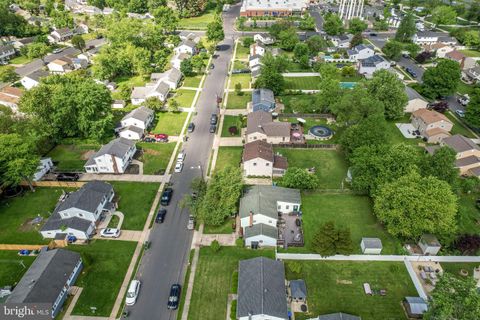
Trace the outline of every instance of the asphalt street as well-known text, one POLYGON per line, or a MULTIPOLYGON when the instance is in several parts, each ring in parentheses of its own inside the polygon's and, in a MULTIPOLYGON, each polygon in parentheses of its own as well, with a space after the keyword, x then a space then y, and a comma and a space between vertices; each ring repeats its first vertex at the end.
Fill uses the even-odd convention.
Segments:
POLYGON ((166 308, 171 284, 180 283, 183 287, 184 275, 189 256, 193 232, 186 229, 189 214, 187 209, 181 209, 178 204, 183 197, 191 192, 190 185, 193 178, 204 175, 208 165, 210 152, 213 144, 214 134, 209 133, 211 114, 219 112, 216 105, 216 95, 222 96, 227 78, 229 62, 232 58, 234 43, 234 33, 232 28, 235 17, 238 13, 239 7, 235 6, 228 12, 224 13, 225 40, 219 44, 215 59, 213 59, 214 69, 210 69, 197 103, 197 113, 192 120, 195 124, 195 132, 188 134, 188 140, 182 147, 186 155, 184 167, 182 172, 173 174, 171 181, 174 191, 172 200, 167 208, 167 215, 163 224, 156 224, 151 231, 150 237, 151 247, 145 252, 138 270, 137 277, 142 283, 140 294, 135 305, 127 308, 131 319, 148 319, 171 320, 177 318, 177 311, 171 311, 166 308))

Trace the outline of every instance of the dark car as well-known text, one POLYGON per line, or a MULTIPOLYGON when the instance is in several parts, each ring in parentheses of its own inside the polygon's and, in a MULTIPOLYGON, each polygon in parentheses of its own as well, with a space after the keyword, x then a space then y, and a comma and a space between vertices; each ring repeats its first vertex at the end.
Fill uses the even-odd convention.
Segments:
POLYGON ((143 139, 145 140, 143 141, 151 143, 156 142, 155 138, 147 137, 143 139))
POLYGON ((210 124, 212 125, 216 125, 218 121, 218 116, 216 114, 212 114, 210 120, 210 124))
POLYGON ((443 113, 448 110, 448 102, 446 101, 439 101, 437 102, 436 102, 428 104, 427 108, 430 110, 433 110, 438 112, 443 113))
POLYGON ((182 287, 178 284, 173 284, 171 287, 170 294, 169 296, 167 305, 168 309, 175 310, 178 308, 180 296, 181 288, 182 287))
POLYGON ((195 125, 192 121, 188 126, 187 130, 190 134, 191 133, 193 132, 195 128, 195 125))
POLYGON ((214 63, 213 65, 212 63, 210 66, 210 69, 214 69, 215 67, 214 63))
POLYGON ((166 188, 163 192, 162 194, 160 203, 165 206, 169 205, 169 203, 172 197, 173 191, 173 189, 171 188, 166 188))
POLYGON ((79 178, 80 177, 79 174, 75 173, 61 173, 57 175, 57 181, 77 181, 79 178))
POLYGON ((215 133, 216 131, 216 125, 211 125, 209 131, 211 133, 215 133))
POLYGON ((373 37, 376 37, 378 35, 375 33, 370 33, 369 35, 373 37))
POLYGON ((161 208, 157 213, 155 220, 156 223, 163 223, 166 215, 167 211, 165 208, 161 208))

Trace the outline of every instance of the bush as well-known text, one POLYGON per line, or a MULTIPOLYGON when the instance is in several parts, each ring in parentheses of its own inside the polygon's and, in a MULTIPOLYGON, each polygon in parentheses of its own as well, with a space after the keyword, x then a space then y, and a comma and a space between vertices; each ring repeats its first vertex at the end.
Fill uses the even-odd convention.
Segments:
POLYGON ((213 240, 210 246, 212 250, 212 251, 216 253, 217 252, 221 249, 221 246, 217 240, 213 240))
POLYGON ((232 320, 236 320, 237 301, 238 300, 233 300, 231 303, 230 315, 230 319, 232 320))
POLYGON ((235 271, 232 275, 232 283, 231 292, 235 294, 237 293, 238 289, 238 271, 235 271))
POLYGON ((243 248, 244 246, 244 242, 242 238, 237 238, 239 239, 236 239, 235 243, 238 248, 243 248))
POLYGON ((238 128, 236 126, 232 126, 228 128, 229 133, 233 136, 237 134, 238 132, 238 128))

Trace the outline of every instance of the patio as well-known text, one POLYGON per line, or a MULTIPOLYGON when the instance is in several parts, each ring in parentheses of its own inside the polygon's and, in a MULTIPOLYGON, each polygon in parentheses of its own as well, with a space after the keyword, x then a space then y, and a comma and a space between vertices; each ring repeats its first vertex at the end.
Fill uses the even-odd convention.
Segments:
POLYGON ((408 139, 412 139, 420 137, 419 133, 417 134, 418 131, 415 128, 411 123, 395 123, 395 125, 400 131, 404 137, 408 139))
POLYGON ((438 281, 439 276, 443 274, 443 269, 439 262, 411 262, 412 267, 424 290, 427 294, 431 292, 435 287, 435 286, 438 281))
POLYGON ((292 123, 291 126, 290 139, 291 143, 298 144, 304 144, 305 142, 303 126, 297 123, 292 123))
POLYGON ((304 247, 304 239, 302 227, 302 222, 301 217, 298 213, 282 214, 278 221, 279 237, 278 241, 278 245, 283 246, 286 250, 289 246, 294 247, 304 247))

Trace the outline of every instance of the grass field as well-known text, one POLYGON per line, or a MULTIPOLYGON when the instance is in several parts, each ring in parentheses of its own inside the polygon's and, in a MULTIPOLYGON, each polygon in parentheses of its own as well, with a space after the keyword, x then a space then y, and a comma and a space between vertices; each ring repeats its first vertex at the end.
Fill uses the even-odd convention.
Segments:
POLYGON ((244 47, 240 42, 237 46, 235 58, 237 60, 244 60, 248 59, 249 53, 249 47, 244 47))
POLYGON ((138 143, 137 146, 140 146, 144 152, 141 158, 144 166, 144 174, 164 174, 173 151, 175 147, 175 143, 147 143, 138 143))
POLYGON ((418 296, 403 263, 399 262, 350 262, 328 261, 309 261, 301 263, 302 269, 300 274, 295 274, 290 271, 287 264, 287 279, 305 279, 308 293, 307 301, 309 310, 308 314, 295 313, 295 318, 301 320, 324 314, 342 312, 359 316, 363 319, 378 320, 407 319, 400 303, 405 296, 418 296), (369 283, 373 290, 387 289, 386 296, 375 295, 369 296, 364 293, 363 283, 369 283))
POLYGON ((243 148, 238 146, 239 147, 231 147, 227 146, 225 147, 219 147, 218 154, 215 167, 215 170, 220 170, 224 168, 229 165, 234 167, 238 167, 240 165, 243 148))
POLYGON ((33 60, 25 56, 21 55, 14 58, 9 61, 10 64, 26 64, 32 61, 33 60))
POLYGON ((467 277, 471 277, 473 276, 474 268, 480 266, 480 263, 443 263, 442 261, 441 265, 444 272, 448 272, 460 278, 465 278, 465 276, 461 275, 460 272, 462 269, 469 272, 467 277))
POLYGON ((180 19, 178 28, 182 29, 187 29, 202 30, 207 29, 207 27, 208 23, 212 22, 214 18, 214 11, 212 8, 211 10, 207 10, 204 14, 201 15, 196 17, 184 18, 180 19))
POLYGON ((221 137, 240 137, 241 135, 241 124, 238 116, 225 115, 224 118, 223 126, 221 134, 221 137), (229 128, 231 127, 233 126, 237 127, 237 134, 233 135, 229 132, 229 128))
POLYGON ((186 90, 178 89, 173 98, 174 99, 178 102, 180 107, 186 108, 190 108, 194 99, 196 92, 197 91, 191 90, 186 90))
POLYGON ((329 221, 334 221, 337 226, 349 227, 355 253, 360 253, 360 243, 362 237, 379 237, 382 241, 383 247, 382 254, 394 254, 401 243, 390 236, 382 226, 378 222, 373 214, 371 201, 369 197, 349 194, 309 193, 303 193, 302 198, 303 225, 306 245, 306 249, 312 250, 310 246, 312 239, 320 224, 329 221))
POLYGON ((480 226, 478 222, 480 218, 480 210, 476 206, 476 200, 480 197, 478 193, 476 194, 460 194, 458 204, 457 223, 458 229, 456 234, 480 234, 480 226))
POLYGON ((235 89, 235 85, 240 82, 242 90, 243 89, 248 89, 250 88, 251 76, 250 74, 235 74, 231 76, 230 86, 229 89, 235 89))
POLYGON ((88 245, 69 246, 67 249, 81 253, 84 264, 84 268, 80 276, 75 284, 84 288, 72 312, 74 315, 97 316, 109 316, 122 283, 137 243, 136 242, 104 240, 94 240, 88 245), (97 307, 95 314, 92 313, 90 307, 97 307))
POLYGON ((175 136, 180 135, 182 129, 188 114, 187 112, 158 112, 155 119, 156 123, 155 128, 151 131, 154 133, 162 133, 175 136))
POLYGON ((198 75, 187 77, 185 77, 183 81, 183 87, 192 87, 196 88, 200 85, 201 79, 203 75, 200 74, 198 75))
POLYGON ((3 198, 0 202, 0 243, 7 244, 43 244, 48 242, 42 238, 38 231, 38 227, 30 225, 28 222, 39 215, 46 219, 52 213, 59 198, 63 190, 68 191, 68 189, 62 188, 36 188, 36 192, 26 192, 24 195, 9 199, 3 198))
POLYGON ((315 167, 317 176, 319 180, 319 189, 340 189, 342 186, 342 182, 346 176, 348 168, 345 160, 340 152, 333 150, 312 149, 306 150, 282 148, 276 148, 274 152, 278 152, 287 158, 289 166, 290 167, 308 168, 315 167))
POLYGON ((287 113, 293 113, 296 111, 294 106, 300 102, 301 102, 305 101, 310 104, 315 104, 316 99, 315 95, 311 95, 305 94, 303 95, 288 95, 278 96, 278 97, 282 102, 285 106, 284 112, 287 113))
POLYGON ((148 77, 136 76, 121 76, 114 78, 114 82, 119 86, 126 86, 130 88, 137 86, 143 86, 147 83, 148 79, 148 77))
POLYGON ((225 320, 226 316, 227 299, 233 284, 233 279, 232 275, 238 268, 239 261, 259 256, 266 256, 273 258, 275 252, 264 250, 249 250, 241 248, 231 247, 223 247, 216 253, 211 250, 210 247, 201 247, 200 252, 193 289, 188 320, 225 320))
POLYGON ((466 56, 469 57, 480 57, 480 52, 475 50, 458 50, 466 56))
POLYGON ((452 129, 451 132, 452 135, 459 134, 463 135, 466 137, 471 138, 475 138, 475 137, 471 132, 471 131, 464 126, 451 112, 446 112, 445 114, 453 123, 454 124, 452 129))
POLYGON ((122 225, 122 229, 129 230, 143 230, 144 225, 150 209, 154 200, 157 191, 159 187, 158 183, 127 182, 126 182, 109 182, 113 185, 116 195, 119 199, 119 205, 118 210, 124 214, 124 221, 122 225))
POLYGON ((312 76, 314 77, 285 77, 285 87, 286 89, 297 90, 310 90, 319 89, 320 77, 312 76))
POLYGON ((463 95, 468 94, 471 96, 473 92, 476 87, 476 86, 471 85, 464 83, 461 81, 459 81, 458 87, 456 91, 463 95))
POLYGON ((225 221, 222 225, 218 226, 212 226, 206 225, 205 224, 203 233, 206 234, 229 234, 233 232, 234 231, 232 228, 232 224, 235 223, 235 220, 230 218, 225 220, 225 221))
POLYGON ((61 171, 84 171, 84 165, 88 159, 88 155, 98 150, 100 146, 97 144, 79 143, 74 144, 59 144, 47 154, 47 157, 51 157, 56 164, 57 169, 61 171))
POLYGON ((235 70, 239 70, 248 69, 248 63, 245 61, 235 60, 234 63, 233 69, 235 70))
POLYGON ((0 251, 0 287, 16 285, 21 278, 28 269, 35 259, 35 257, 29 256, 19 257, 16 251, 0 251))
POLYGON ((229 92, 228 94, 228 98, 226 108, 229 109, 246 109, 247 107, 248 102, 250 102, 252 98, 252 93, 250 92, 243 92, 243 95, 240 95, 240 96, 233 92, 229 92))

